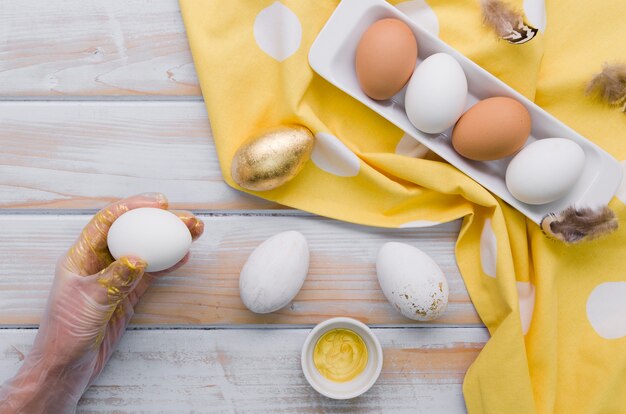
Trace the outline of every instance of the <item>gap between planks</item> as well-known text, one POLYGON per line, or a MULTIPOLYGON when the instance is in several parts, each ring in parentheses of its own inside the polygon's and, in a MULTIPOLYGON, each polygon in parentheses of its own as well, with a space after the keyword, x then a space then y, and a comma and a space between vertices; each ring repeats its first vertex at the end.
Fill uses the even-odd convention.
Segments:
MULTIPOLYGON (((194 209, 190 210, 195 214, 207 217, 239 216, 242 217, 280 217, 285 216, 320 217, 312 213, 296 209, 290 209, 283 206, 285 209, 251 210, 220 210, 194 209)), ((0 208, 0 215, 31 216, 92 216, 97 213, 100 209, 89 208, 81 209, 40 209, 36 208, 30 209, 6 208, 0 208)))
POLYGON ((25 103, 48 102, 46 103, 81 102, 154 102, 204 102, 203 97, 194 95, 188 96, 146 95, 110 95, 82 96, 78 95, 70 96, 20 96, 0 95, 0 102, 21 102, 25 103))
MULTIPOLYGON (((245 330, 278 330, 301 329, 311 329, 317 324, 245 324, 213 325, 201 324, 187 325, 183 324, 179 325, 174 324, 160 325, 156 324, 144 325, 135 324, 131 323, 127 328, 127 331, 178 330, 184 331, 191 330, 209 331, 218 330, 232 330, 236 329, 245 330)), ((456 329, 481 329, 486 328, 482 325, 460 324, 438 324, 434 322, 422 325, 414 323, 399 324, 384 324, 368 323, 369 328, 382 330, 387 329, 431 329, 435 328, 456 329)), ((24 324, 22 325, 0 325, 0 331, 5 330, 36 330, 40 327, 35 324, 24 324)))

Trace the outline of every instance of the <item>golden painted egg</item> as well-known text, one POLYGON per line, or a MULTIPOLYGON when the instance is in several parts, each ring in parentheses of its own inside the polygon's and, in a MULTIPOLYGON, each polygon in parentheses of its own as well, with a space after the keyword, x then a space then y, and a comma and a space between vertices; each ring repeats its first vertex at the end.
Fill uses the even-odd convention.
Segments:
POLYGON ((295 177, 302 169, 309 158, 314 146, 314 136, 308 128, 300 125, 285 125, 268 130, 261 134, 253 137, 248 140, 239 148, 234 157, 231 167, 231 174, 234 181, 243 188, 254 191, 265 191, 277 188, 295 177))

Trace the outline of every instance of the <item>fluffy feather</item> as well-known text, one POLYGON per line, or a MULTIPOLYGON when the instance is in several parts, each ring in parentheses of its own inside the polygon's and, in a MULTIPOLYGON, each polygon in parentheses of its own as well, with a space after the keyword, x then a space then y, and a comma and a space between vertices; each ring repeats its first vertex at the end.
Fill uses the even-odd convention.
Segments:
POLYGON ((493 28, 500 38, 504 38, 511 34, 514 30, 523 24, 523 16, 507 4, 498 0, 482 0, 483 23, 493 28))
POLYGON ((546 234, 551 237, 562 241, 566 243, 576 243, 585 240, 591 240, 610 233, 614 231, 618 228, 618 221, 616 215, 612 210, 605 206, 596 209, 588 208, 580 208, 570 207, 559 213, 551 213, 542 218, 541 227, 546 234))
POLYGON ((593 76, 587 85, 586 92, 589 95, 593 95, 605 101, 611 105, 622 105, 622 111, 626 113, 626 64, 616 63, 605 63, 601 72, 593 76))

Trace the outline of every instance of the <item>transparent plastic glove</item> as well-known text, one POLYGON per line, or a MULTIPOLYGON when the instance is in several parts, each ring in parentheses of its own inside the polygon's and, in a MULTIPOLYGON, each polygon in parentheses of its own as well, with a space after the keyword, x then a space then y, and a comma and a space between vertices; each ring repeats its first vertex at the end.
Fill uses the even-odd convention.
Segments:
MULTIPOLYGON (((142 207, 168 208, 167 199, 161 193, 138 195, 115 203, 98 212, 83 230, 78 240, 58 262, 55 277, 44 314, 32 349, 15 377, 0 388, 0 414, 52 413, 57 414, 73 413, 81 396, 103 369, 123 334, 134 312, 134 307, 158 274, 173 270, 187 261, 188 255, 171 269, 157 273, 144 273, 147 264, 138 258, 125 257, 115 261, 108 251, 107 234, 112 222, 126 211, 142 207)), ((194 240, 202 234, 204 224, 190 212, 174 211, 188 227, 194 240)))

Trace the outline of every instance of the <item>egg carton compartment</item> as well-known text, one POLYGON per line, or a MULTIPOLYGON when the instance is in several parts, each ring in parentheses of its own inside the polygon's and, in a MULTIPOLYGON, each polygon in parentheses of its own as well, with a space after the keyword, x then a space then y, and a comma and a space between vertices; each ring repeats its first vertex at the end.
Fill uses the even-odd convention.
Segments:
POLYGON ((586 139, 457 51, 419 26, 394 7, 382 0, 342 0, 314 42, 309 53, 309 62, 314 71, 338 88, 359 101, 403 130, 411 136, 538 224, 546 214, 560 211, 570 206, 591 207, 606 205, 616 192, 622 177, 622 170, 617 160, 599 147, 586 139), (512 157, 491 161, 475 161, 464 158, 455 151, 451 144, 452 128, 439 134, 427 134, 420 131, 411 124, 405 112, 404 99, 406 87, 388 101, 377 101, 368 97, 361 89, 355 72, 355 52, 363 34, 373 23, 384 18, 395 18, 405 22, 412 30, 418 42, 418 65, 426 58, 435 53, 444 52, 454 57, 464 70, 468 83, 468 94, 465 111, 482 99, 495 96, 503 96, 515 99, 524 105, 531 116, 532 128, 525 147, 540 138, 564 138, 572 140, 582 148, 585 154, 585 166, 579 180, 563 198, 547 204, 533 205, 523 203, 513 197, 506 187, 505 180, 506 169, 512 157))

